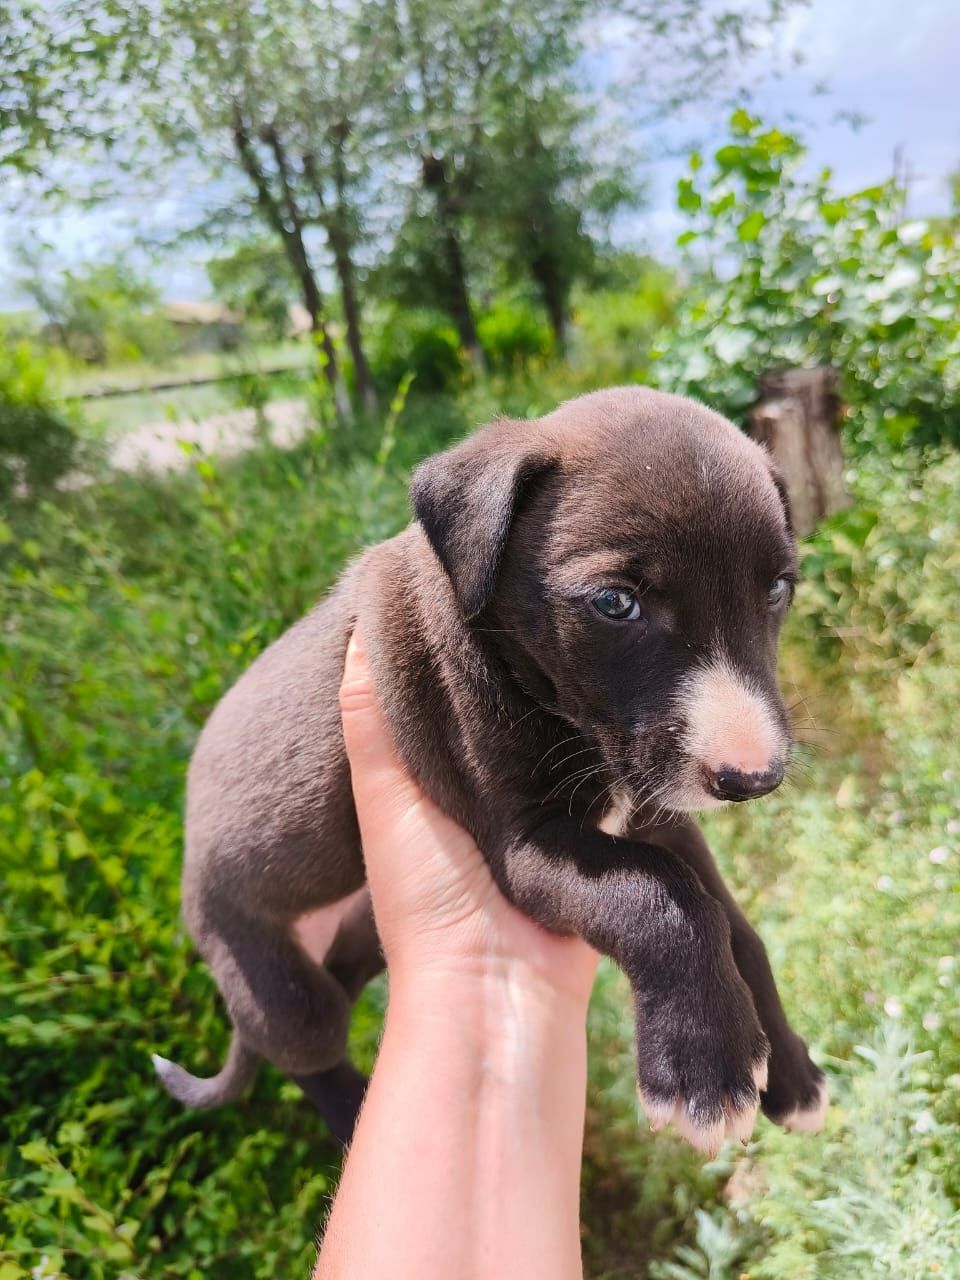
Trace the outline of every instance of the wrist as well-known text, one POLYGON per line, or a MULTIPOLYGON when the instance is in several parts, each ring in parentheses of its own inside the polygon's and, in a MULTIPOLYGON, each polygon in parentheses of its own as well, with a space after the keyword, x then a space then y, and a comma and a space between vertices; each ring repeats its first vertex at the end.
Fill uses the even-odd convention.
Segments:
POLYGON ((385 1037, 436 1037, 460 1049, 464 1060, 511 1083, 537 1072, 548 1058, 560 1052, 578 1057, 585 1043, 585 1027, 588 992, 564 988, 518 960, 479 961, 424 965, 413 968, 391 965, 385 1037))

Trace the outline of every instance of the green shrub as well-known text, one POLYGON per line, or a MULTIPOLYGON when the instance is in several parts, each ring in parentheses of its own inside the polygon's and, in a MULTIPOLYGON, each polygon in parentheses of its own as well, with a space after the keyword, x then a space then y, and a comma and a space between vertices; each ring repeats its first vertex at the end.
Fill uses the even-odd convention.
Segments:
POLYGON ((289 309, 298 296, 288 259, 282 247, 266 237, 237 242, 229 251, 204 262, 205 270, 215 295, 225 306, 243 315, 245 332, 251 337, 268 342, 280 342, 287 336, 290 328, 289 309))
POLYGON ((442 314, 424 310, 401 311, 396 309, 389 312, 382 322, 372 342, 370 362, 374 378, 381 388, 392 393, 407 373, 412 373, 417 393, 446 391, 456 386, 463 374, 463 363, 456 331, 442 314))
POLYGON ((731 119, 731 139, 714 154, 712 170, 705 175, 699 155, 692 157, 689 174, 679 182, 678 203, 691 225, 679 239, 687 248, 690 283, 679 306, 676 325, 665 334, 655 375, 662 386, 698 396, 738 419, 755 398, 757 377, 773 368, 823 363, 839 369, 843 397, 860 410, 847 435, 886 436, 898 444, 906 439, 960 443, 960 250, 956 225, 900 221, 903 194, 892 182, 845 196, 832 190, 828 169, 811 180, 801 176, 806 151, 797 138, 763 124, 740 109, 731 119))
POLYGON ((601 373, 607 380, 646 381, 650 366, 650 354, 658 334, 670 325, 676 304, 677 284, 673 273, 648 260, 636 261, 626 255, 617 255, 604 270, 603 288, 577 295, 575 299, 570 354, 573 362, 601 373))
POLYGON ((26 256, 23 262, 28 272, 20 282, 21 288, 32 297, 46 320, 43 333, 50 345, 65 351, 76 360, 91 364, 113 364, 142 359, 163 360, 178 351, 179 339, 175 329, 159 309, 159 292, 150 280, 139 275, 123 260, 87 264, 73 270, 26 256))
POLYGON ((28 343, 7 344, 0 331, 0 499, 8 500, 16 494, 33 499, 53 487, 74 465, 78 444, 74 423, 64 410, 57 406, 47 384, 46 365, 34 355, 28 343))
POLYGON ((533 363, 545 360, 553 351, 553 339, 548 325, 530 306, 519 303, 500 302, 479 317, 477 325, 478 336, 491 370, 498 373, 510 374, 526 368, 533 363))

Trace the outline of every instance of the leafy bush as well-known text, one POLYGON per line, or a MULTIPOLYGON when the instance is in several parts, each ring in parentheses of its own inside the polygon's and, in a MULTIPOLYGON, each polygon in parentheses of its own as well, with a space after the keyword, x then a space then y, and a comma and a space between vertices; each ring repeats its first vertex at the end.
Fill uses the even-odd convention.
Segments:
POLYGON ((478 335, 491 371, 508 374, 520 371, 532 363, 546 359, 553 350, 553 338, 548 325, 532 308, 521 303, 500 302, 482 315, 477 322, 478 335))
POLYGON ((374 378, 384 390, 392 392, 407 374, 413 374, 417 393, 445 391, 454 388, 464 372, 457 332, 442 314, 423 310, 403 311, 395 309, 388 313, 374 336, 370 361, 374 378))
POLYGON ((945 440, 960 444, 960 251, 955 226, 900 221, 903 194, 892 182, 845 196, 833 192, 828 169, 809 181, 800 175, 806 152, 797 137, 767 127, 740 109, 731 119, 731 140, 716 152, 709 174, 696 154, 678 188, 678 204, 692 225, 679 239, 687 247, 690 281, 656 371, 660 385, 696 395, 738 418, 754 398, 757 377, 772 368, 825 362, 840 370, 842 395, 895 442, 945 440))
POLYGON ((73 423, 64 410, 57 406, 47 384, 47 367, 33 353, 28 343, 6 344, 0 331, 0 499, 8 500, 17 493, 25 497, 35 497, 51 487, 74 466, 78 443, 73 423))
POLYGON ((647 381, 649 376, 652 349, 660 333, 670 327, 676 303, 677 281, 671 272, 647 259, 635 260, 629 255, 619 254, 606 264, 603 275, 604 289, 577 296, 574 308, 571 359, 575 364, 602 373, 606 380, 647 381))

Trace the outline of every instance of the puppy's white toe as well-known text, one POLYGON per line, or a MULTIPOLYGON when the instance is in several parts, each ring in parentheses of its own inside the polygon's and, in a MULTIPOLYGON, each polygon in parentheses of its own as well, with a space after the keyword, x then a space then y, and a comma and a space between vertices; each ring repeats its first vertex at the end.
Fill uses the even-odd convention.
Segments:
POLYGON ((726 1133, 744 1145, 751 1139, 755 1127, 759 1108, 759 1101, 739 1111, 730 1109, 726 1113, 726 1133))
POLYGON ((678 1133, 697 1150, 705 1154, 712 1159, 719 1153, 726 1136, 726 1126, 724 1121, 720 1120, 711 1125, 701 1125, 696 1123, 688 1113, 685 1107, 681 1106, 676 1109, 673 1122, 678 1133))
POLYGON ((677 1100, 667 1100, 655 1098, 638 1089, 638 1101, 647 1118, 650 1129, 654 1132, 658 1131, 671 1121, 678 1105, 677 1100))
POLYGON ((764 1061, 756 1066, 753 1071, 753 1078, 758 1091, 761 1093, 765 1091, 767 1087, 769 1070, 767 1058, 764 1061))
POLYGON ((820 1132, 824 1123, 829 1101, 828 1084, 824 1081, 819 1084, 817 1099, 811 1106, 804 1108, 796 1108, 778 1122, 788 1131, 812 1133, 820 1132))

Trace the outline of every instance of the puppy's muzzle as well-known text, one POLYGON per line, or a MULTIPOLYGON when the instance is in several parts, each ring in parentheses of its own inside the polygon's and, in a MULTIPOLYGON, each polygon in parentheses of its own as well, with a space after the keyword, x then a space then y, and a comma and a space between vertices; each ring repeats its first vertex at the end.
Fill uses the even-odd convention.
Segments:
POLYGON ((762 796, 776 789, 783 781, 785 770, 782 761, 775 761, 763 772, 745 772, 725 765, 715 772, 704 767, 704 785, 709 794, 719 801, 742 802, 762 796))

